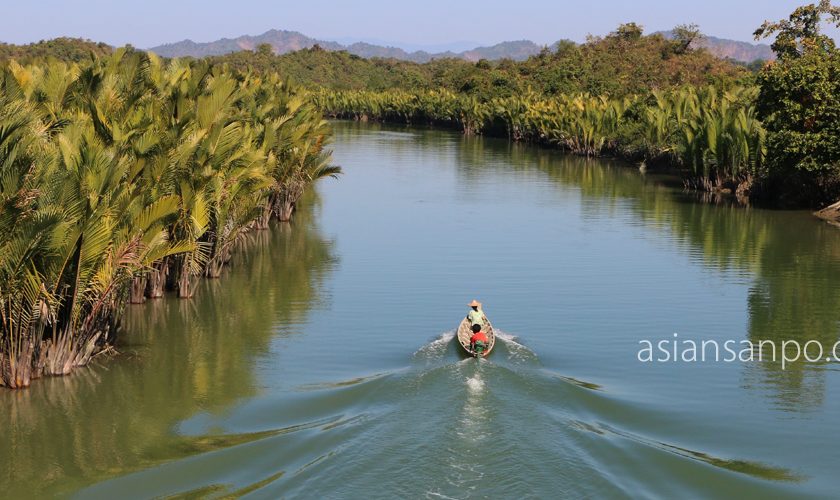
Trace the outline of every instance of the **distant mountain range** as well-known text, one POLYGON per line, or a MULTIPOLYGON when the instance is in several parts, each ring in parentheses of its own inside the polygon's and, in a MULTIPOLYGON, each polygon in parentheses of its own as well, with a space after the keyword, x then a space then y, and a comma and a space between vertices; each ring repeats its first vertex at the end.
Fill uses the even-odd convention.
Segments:
POLYGON ((744 62, 751 62, 757 60, 775 60, 776 57, 769 44, 756 44, 708 36, 700 40, 697 46, 705 48, 718 57, 731 59, 744 62))
POLYGON ((541 47, 533 42, 524 40, 503 42, 489 47, 480 47, 460 52, 451 51, 431 53, 422 50, 410 52, 398 47, 377 45, 364 42, 358 42, 345 45, 335 42, 315 39, 294 31, 272 30, 256 36, 245 35, 234 39, 224 38, 213 42, 197 43, 189 40, 153 47, 148 50, 165 57, 201 57, 226 54, 243 50, 253 50, 258 46, 265 43, 270 44, 276 54, 282 54, 318 45, 327 50, 345 50, 352 54, 367 58, 378 57, 412 61, 420 63, 427 62, 434 58, 452 57, 475 61, 483 58, 488 59, 510 58, 521 61, 540 52, 541 47))
MULTIPOLYGON (((699 48, 704 48, 719 58, 730 59, 743 62, 751 62, 757 60, 774 60, 775 56, 769 44, 757 44, 709 36, 705 36, 692 45, 699 48)), ((668 38, 672 36, 670 31, 656 32, 668 38)))
MULTIPOLYGON (((540 52, 543 47, 529 40, 508 41, 489 46, 485 46, 459 52, 450 51, 433 53, 420 50, 410 52, 398 47, 378 45, 364 42, 358 42, 345 45, 336 42, 314 39, 295 31, 271 30, 255 36, 245 35, 233 39, 225 38, 212 42, 198 43, 188 40, 153 47, 148 50, 165 57, 201 57, 224 54, 245 50, 253 50, 261 44, 270 44, 276 54, 282 54, 318 45, 327 50, 344 50, 364 58, 378 57, 405 60, 421 63, 429 61, 434 58, 459 58, 471 61, 477 61, 481 59, 496 60, 506 58, 517 60, 523 60, 540 52)), ((705 37, 698 45, 706 48, 718 57, 750 62, 756 59, 773 59, 773 54, 768 45, 750 43, 712 37, 705 37)), ((668 32, 661 33, 668 36, 668 32)))

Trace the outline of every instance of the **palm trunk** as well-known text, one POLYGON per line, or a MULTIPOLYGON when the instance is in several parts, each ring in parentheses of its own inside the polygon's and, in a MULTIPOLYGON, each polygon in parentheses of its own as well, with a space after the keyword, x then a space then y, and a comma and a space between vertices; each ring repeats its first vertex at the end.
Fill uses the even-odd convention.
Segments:
POLYGON ((98 342, 106 333, 98 327, 102 325, 96 324, 96 333, 71 334, 66 331, 43 343, 41 350, 41 358, 37 364, 43 367, 43 374, 48 375, 69 375, 75 367, 87 365, 98 350, 98 342))
POLYGON ((43 358, 44 370, 45 374, 52 375, 64 375, 69 374, 72 367, 72 334, 68 329, 63 332, 46 341, 42 347, 41 354, 43 358))
POLYGON ((215 279, 221 276, 222 269, 224 265, 224 261, 221 255, 217 255, 217 256, 210 260, 207 265, 205 272, 205 275, 209 278, 215 279))
POLYGON ((169 268, 168 258, 164 258, 163 260, 155 263, 152 270, 149 273, 147 280, 146 297, 154 299, 159 298, 163 296, 169 268))
POLYGON ((296 180, 294 181, 288 181, 286 185, 277 194, 273 201, 273 210, 277 217, 282 222, 289 222, 296 207, 296 202, 299 200, 303 193, 305 185, 302 181, 296 180))
POLYGON ((147 286, 147 278, 145 274, 143 275, 134 277, 131 284, 129 298, 129 303, 134 304, 141 304, 145 302, 145 293, 147 286))
MULTIPOLYGON (((29 386, 33 378, 38 378, 43 371, 43 363, 36 361, 43 345, 44 332, 50 322, 52 317, 50 309, 44 298, 39 298, 35 304, 30 304, 25 301, 6 302, 0 310, 2 321, 0 352, 0 387, 8 387, 14 389, 25 388, 29 386), (32 307, 28 314, 21 314, 32 307), (34 320, 36 313, 38 320, 34 320), (28 321, 23 318, 28 317, 28 321)), ((47 291, 42 284, 42 292, 47 291)))
POLYGON ((189 259, 185 257, 182 262, 178 279, 178 298, 191 298, 193 295, 193 289, 191 277, 190 263, 189 259))
POLYGON ((262 213, 259 218, 255 222, 254 227, 258 230, 267 230, 269 227, 269 223, 271 216, 271 198, 266 203, 263 208, 262 213))
POLYGON ((278 203, 277 212, 278 219, 282 222, 289 222, 294 211, 295 205, 289 198, 285 198, 280 202, 278 203))
POLYGON ((34 361, 34 349, 31 341, 27 337, 19 349, 12 349, 7 352, 0 353, 0 385, 4 385, 12 389, 20 389, 28 387, 31 383, 34 361))

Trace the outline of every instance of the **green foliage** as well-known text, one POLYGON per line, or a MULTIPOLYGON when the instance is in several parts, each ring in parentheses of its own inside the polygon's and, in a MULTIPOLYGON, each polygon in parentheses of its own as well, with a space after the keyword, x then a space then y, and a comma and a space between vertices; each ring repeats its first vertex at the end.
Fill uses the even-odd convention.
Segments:
POLYGON ((682 50, 682 42, 669 40, 659 35, 641 36, 637 25, 624 25, 605 38, 591 38, 583 45, 560 44, 553 55, 545 58, 534 57, 520 64, 520 72, 532 87, 548 94, 586 93, 619 97, 679 87, 685 85, 730 84, 744 77, 747 72, 733 63, 716 58, 704 50, 682 50))
POLYGON ((643 36, 643 27, 634 22, 622 24, 614 31, 608 37, 630 42, 638 41, 643 36))
POLYGON ((658 159, 667 155, 672 164, 686 167, 689 174, 721 182, 738 179, 756 172, 763 164, 765 155, 764 134, 753 104, 757 89, 737 87, 725 91, 709 86, 698 90, 692 87, 651 93, 648 98, 628 97, 617 99, 586 94, 546 96, 530 91, 514 96, 494 98, 488 102, 443 90, 416 94, 403 91, 374 92, 318 90, 311 99, 329 116, 362 120, 369 119, 434 124, 461 128, 466 134, 501 131, 514 140, 537 142, 561 147, 577 154, 595 156, 607 152, 644 159, 658 159))
POLYGON ((271 45, 266 43, 265 43, 258 46, 256 51, 259 56, 263 56, 264 57, 273 54, 273 49, 271 45))
POLYGON ((768 139, 771 161, 769 166, 776 175, 795 170, 840 172, 840 89, 840 52, 835 49, 829 53, 810 51, 795 58, 788 58, 767 66, 757 77, 761 92, 758 98, 758 108, 769 134, 768 139))
POLYGON ((789 19, 774 23, 766 22, 755 32, 757 38, 777 34, 773 47, 779 60, 764 67, 757 77, 760 92, 757 99, 758 111, 768 133, 768 178, 773 179, 796 179, 786 183, 811 186, 808 204, 828 201, 838 194, 830 192, 840 177, 840 69, 840 52, 830 37, 820 34, 820 24, 825 21, 840 27, 840 8, 832 6, 828 0, 795 9, 789 19))
MULTIPOLYGON (((268 45, 251 50, 206 58, 210 64, 225 64, 236 71, 251 71, 262 74, 279 73, 302 85, 345 90, 376 90, 404 89, 415 93, 443 89, 472 96, 483 102, 496 98, 517 95, 531 89, 550 95, 585 93, 618 97, 684 85, 734 81, 748 74, 741 66, 715 58, 704 50, 680 50, 681 41, 667 40, 658 35, 644 36, 640 26, 629 22, 604 38, 592 38, 582 45, 569 41, 558 42, 554 51, 547 48, 538 55, 521 62, 510 60, 469 62, 461 59, 437 59, 421 64, 393 59, 363 58, 342 51, 328 51, 315 47, 276 56, 268 45)), ((0 60, 12 58, 26 62, 50 57, 69 62, 83 61, 110 53, 111 49, 103 44, 71 39, 59 39, 26 46, 0 45, 0 60)))
POLYGON ((673 129, 665 133, 665 137, 670 137, 676 147, 676 153, 683 164, 689 166, 694 174, 719 183, 755 173, 762 166, 765 155, 765 132, 757 118, 753 103, 756 89, 737 88, 721 93, 713 87, 698 89, 690 88, 674 93, 659 101, 657 106, 647 116, 653 116, 658 124, 663 113, 667 114, 665 122, 670 122, 673 129))
POLYGON ((103 42, 98 43, 87 40, 64 37, 25 45, 15 45, 0 43, 0 61, 6 61, 12 59, 25 63, 50 57, 69 62, 78 62, 89 60, 93 57, 102 57, 112 53, 114 49, 103 42))
POLYGON ((741 66, 716 58, 704 50, 687 50, 681 47, 685 40, 667 40, 658 35, 644 36, 639 26, 632 23, 622 26, 605 38, 593 38, 581 46, 569 41, 558 43, 555 52, 547 49, 525 61, 519 62, 510 60, 469 62, 461 59, 436 59, 424 64, 381 58, 366 59, 340 51, 336 52, 313 48, 276 56, 265 50, 245 51, 209 58, 213 63, 225 63, 239 70, 250 69, 259 72, 279 72, 306 86, 315 86, 341 90, 380 90, 401 89, 417 93, 443 89, 472 96, 483 102, 496 98, 517 95, 531 88, 548 95, 586 93, 622 97, 651 90, 672 88, 687 84, 701 85, 716 82, 732 82, 748 74, 741 66))
POLYGON ((675 49, 675 53, 681 54, 687 52, 695 41, 701 40, 703 36, 697 24, 683 24, 681 25, 677 25, 672 31, 674 41, 676 45, 675 49))
POLYGON ((243 234, 253 228, 264 228, 273 213, 287 221, 305 188, 319 178, 339 174, 326 147, 330 129, 302 93, 276 75, 256 76, 201 62, 161 61, 156 56, 124 48, 105 58, 94 58, 81 65, 54 60, 23 66, 12 60, 0 68, 0 385, 23 387, 40 374, 64 374, 87 362, 114 334, 124 302, 143 300, 148 276, 169 274, 181 297, 192 296, 192 281, 202 274, 216 278, 243 234))
POLYGON ((840 26, 840 7, 833 7, 830 0, 820 0, 819 4, 811 4, 797 8, 787 19, 776 22, 765 21, 754 33, 756 39, 764 38, 776 34, 776 38, 771 47, 780 59, 795 58, 811 51, 830 52, 835 48, 833 40, 829 37, 821 34, 820 25, 824 21, 840 26))

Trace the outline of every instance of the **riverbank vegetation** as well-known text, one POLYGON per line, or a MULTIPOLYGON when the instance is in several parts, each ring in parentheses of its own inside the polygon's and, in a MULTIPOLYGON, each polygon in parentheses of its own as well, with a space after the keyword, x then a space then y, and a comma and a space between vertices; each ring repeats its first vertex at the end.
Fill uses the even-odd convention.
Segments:
MULTIPOLYGON (((721 193, 736 193, 741 201, 754 200, 779 206, 819 208, 840 199, 840 53, 831 39, 820 32, 820 23, 840 24, 838 9, 827 0, 795 10, 788 20, 765 24, 754 34, 758 37, 778 35, 773 47, 779 59, 754 74, 693 65, 703 59, 703 51, 692 51, 690 41, 699 34, 692 26, 678 27, 676 40, 644 35, 636 24, 625 24, 605 38, 592 40, 581 46, 559 46, 555 53, 545 53, 520 65, 520 73, 528 73, 534 86, 510 88, 506 79, 489 77, 496 85, 463 85, 458 89, 317 89, 314 100, 328 116, 358 120, 376 120, 458 128, 466 134, 479 133, 558 147, 585 156, 610 155, 641 163, 646 168, 664 167, 678 170, 690 188, 721 193), (582 74, 570 60, 586 61, 592 71, 582 74), (653 64, 650 53, 657 52, 661 62, 653 64)), ((487 63, 485 69, 488 76, 499 69, 487 63)), ((840 212, 840 202, 822 213, 840 212)))
MULTIPOLYGON (((469 134, 485 134, 562 148, 576 154, 617 156, 648 168, 670 168, 683 175, 688 188, 740 195, 738 199, 781 207, 827 208, 822 215, 840 220, 840 153, 837 148, 840 124, 840 57, 832 39, 819 32, 822 24, 838 24, 837 9, 827 0, 795 10, 787 20, 761 26, 755 37, 775 36, 776 61, 754 69, 716 58, 693 42, 702 36, 695 25, 677 26, 667 38, 659 34, 645 35, 639 25, 627 22, 605 37, 589 37, 585 43, 560 42, 525 61, 438 59, 422 64, 392 59, 366 59, 344 52, 327 51, 317 47, 275 56, 270 46, 205 59, 212 64, 224 64, 236 70, 258 74, 279 73, 309 89, 321 109, 331 117, 453 127, 469 134)), ((90 58, 108 47, 80 40, 63 39, 0 51, 0 60, 12 53, 29 58, 47 52, 64 60, 75 60, 86 52, 90 58)))
POLYGON ((736 181, 744 181, 762 165, 765 156, 764 131, 757 119, 754 103, 756 89, 736 86, 726 90, 708 86, 699 88, 689 87, 618 99, 584 94, 547 98, 534 92, 519 96, 493 99, 487 102, 446 91, 432 91, 422 94, 399 91, 380 92, 319 90, 312 99, 328 116, 360 120, 378 120, 460 128, 466 134, 483 133, 506 136, 517 141, 525 141, 560 147, 576 154, 591 156, 610 154, 652 163, 679 165, 690 179, 719 186, 736 181))
POLYGON ((23 66, 11 60, 0 71, 0 320, 0 385, 14 388, 27 387, 36 376, 65 374, 86 363, 113 340, 124 304, 161 296, 169 288, 185 299, 193 295, 196 280, 203 276, 217 279, 245 232, 267 228, 271 217, 287 222, 305 188, 319 178, 337 175, 341 170, 332 164, 327 146, 331 129, 304 94, 274 74, 256 75, 205 62, 162 61, 150 54, 120 48, 113 55, 79 64, 48 60, 23 66))
MULTIPOLYGON (((268 51, 245 52, 220 58, 237 65, 262 67, 285 63, 314 87, 314 100, 329 117, 366 121, 373 120, 457 128, 467 134, 484 134, 563 148, 573 153, 591 156, 610 155, 636 162, 647 168, 666 167, 680 172, 689 188, 736 194, 741 201, 757 201, 775 206, 820 208, 840 199, 840 72, 840 53, 831 39, 820 32, 821 23, 840 24, 836 8, 827 0, 797 9, 787 20, 765 24, 755 33, 756 37, 778 36, 773 47, 779 59, 753 73, 692 48, 691 41, 700 35, 695 26, 680 26, 671 40, 658 35, 644 36, 640 27, 629 22, 603 38, 592 38, 582 45, 562 44, 522 63, 509 61, 468 63, 444 60, 421 65, 424 71, 408 72, 412 64, 393 63, 390 81, 378 73, 383 63, 313 49, 277 58, 268 51), (297 65, 305 59, 313 72, 322 67, 351 68, 348 80, 322 81, 297 65)), ((840 202, 821 212, 827 217, 840 217, 840 202)))

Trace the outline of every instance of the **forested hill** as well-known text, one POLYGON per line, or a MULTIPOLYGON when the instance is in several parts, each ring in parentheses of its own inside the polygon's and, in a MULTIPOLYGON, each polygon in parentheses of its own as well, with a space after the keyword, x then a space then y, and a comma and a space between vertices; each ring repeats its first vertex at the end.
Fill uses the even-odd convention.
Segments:
POLYGON ((14 59, 24 63, 36 59, 42 59, 48 57, 53 57, 60 60, 77 62, 88 59, 92 56, 102 56, 112 53, 112 47, 104 43, 72 38, 56 38, 56 39, 21 45, 8 44, 0 42, 0 61, 14 59))
MULTIPOLYGON (((236 68, 278 73, 304 85, 349 90, 382 90, 396 88, 411 90, 445 89, 486 99, 526 92, 530 89, 547 95, 582 92, 598 95, 625 95, 689 84, 694 85, 737 79, 748 72, 743 68, 715 57, 705 49, 695 49, 661 34, 643 35, 640 27, 631 23, 602 38, 594 37, 582 45, 564 40, 521 61, 506 58, 494 61, 482 58, 475 62, 453 57, 437 59, 422 64, 393 58, 364 58, 345 51, 332 51, 317 45, 277 56, 268 44, 220 56, 205 56, 210 62, 227 64, 236 68)), ((86 40, 62 38, 23 46, 0 44, 0 60, 16 59, 22 63, 47 57, 68 61, 80 61, 112 52, 111 46, 86 40)))
MULTIPOLYGON (((525 40, 504 42, 491 46, 456 52, 429 53, 421 51, 407 52, 403 49, 359 42, 344 46, 335 42, 317 40, 295 32, 273 30, 258 36, 245 36, 234 39, 224 39, 207 43, 197 43, 187 40, 178 43, 158 46, 149 50, 163 57, 191 57, 198 58, 223 55, 244 51, 254 51, 262 44, 268 44, 274 54, 281 55, 316 46, 329 51, 344 51, 349 54, 368 59, 380 58, 423 63, 438 59, 458 59, 475 62, 483 59, 493 61, 507 59, 522 61, 539 54, 543 48, 533 42, 525 40)), ((14 59, 25 61, 50 56, 61 60, 76 61, 89 58, 92 54, 98 56, 110 53, 113 49, 107 43, 64 37, 23 45, 0 43, 0 60, 14 59)), ((772 53, 767 45, 746 43, 712 37, 705 37, 695 44, 695 48, 705 48, 711 55, 743 62, 750 62, 760 59, 772 59, 772 53)), ((571 42, 561 41, 552 45, 551 50, 571 42)), ((660 32, 662 36, 668 38, 671 32, 660 32)))
POLYGON ((698 85, 738 79, 749 73, 745 68, 715 57, 703 49, 693 49, 675 40, 670 40, 658 34, 643 36, 636 25, 627 25, 603 38, 594 38, 583 44, 563 42, 523 61, 510 60, 470 62, 455 58, 437 59, 421 64, 393 59, 367 59, 342 51, 330 51, 317 47, 279 55, 273 54, 269 46, 263 45, 255 51, 243 51, 206 59, 241 69, 251 68, 263 72, 275 71, 307 86, 319 86, 339 90, 384 90, 398 88, 415 91, 444 89, 473 96, 481 100, 524 93, 530 90, 550 95, 584 92, 596 95, 620 96, 686 85, 698 85))
MULTIPOLYGON (((253 50, 261 44, 269 44, 275 54, 283 54, 318 45, 323 49, 335 51, 344 50, 351 54, 366 58, 390 58, 421 63, 440 58, 457 58, 475 62, 481 59, 495 60, 510 59, 521 61, 539 53, 543 47, 529 40, 507 41, 490 46, 478 47, 460 52, 448 52, 432 53, 421 51, 409 52, 400 48, 360 42, 344 45, 335 42, 315 39, 294 31, 271 30, 255 36, 246 35, 231 39, 227 38, 205 43, 199 43, 189 40, 153 47, 149 50, 165 57, 201 57, 223 55, 244 50, 253 50)), ((768 45, 751 43, 712 37, 707 37, 697 43, 698 47, 706 48, 714 55, 743 62, 751 62, 757 59, 769 59, 773 57, 768 45)), ((666 36, 670 32, 661 32, 666 36)))

